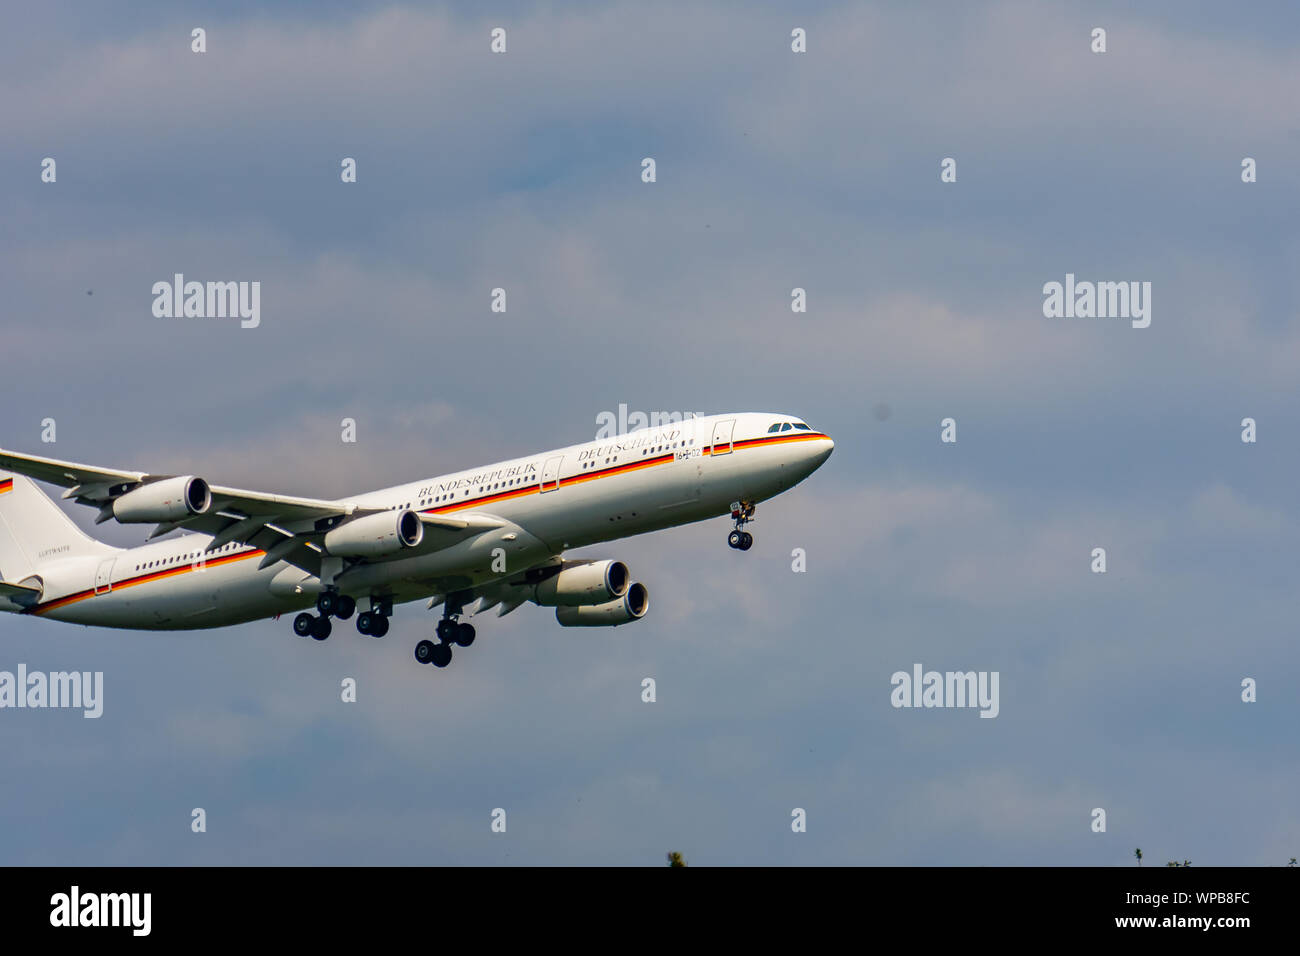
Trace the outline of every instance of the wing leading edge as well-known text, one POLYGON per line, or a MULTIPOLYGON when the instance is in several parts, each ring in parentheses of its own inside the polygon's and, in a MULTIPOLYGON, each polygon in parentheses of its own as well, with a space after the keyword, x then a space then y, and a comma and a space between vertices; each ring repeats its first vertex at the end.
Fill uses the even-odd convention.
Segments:
MULTIPOLYGON (((360 507, 344 500, 326 500, 280 495, 203 483, 210 495, 201 511, 158 522, 149 535, 150 540, 178 529, 213 536, 206 550, 211 552, 233 542, 263 550, 262 568, 282 560, 318 577, 322 571, 324 533, 352 518, 382 512, 388 509, 360 507)), ((173 481, 180 476, 99 467, 0 450, 0 467, 65 489, 63 498, 100 509, 98 523, 115 517, 114 502, 132 492, 160 482, 173 481)), ((419 515, 426 532, 419 547, 392 555, 349 560, 349 564, 375 563, 432 552, 503 525, 500 520, 482 513, 457 516, 419 515)))

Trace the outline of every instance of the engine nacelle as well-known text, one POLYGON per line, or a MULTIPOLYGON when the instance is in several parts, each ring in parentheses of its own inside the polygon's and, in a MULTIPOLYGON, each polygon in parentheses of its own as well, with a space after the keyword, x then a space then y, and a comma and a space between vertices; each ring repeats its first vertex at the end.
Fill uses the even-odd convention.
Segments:
POLYGON ((413 510, 398 511, 367 515, 347 522, 332 529, 324 537, 325 548, 332 555, 349 557, 382 556, 392 554, 404 549, 417 547, 423 539, 423 523, 413 510))
POLYGON ((192 516, 206 513, 211 506, 212 498, 208 484, 201 477, 183 476, 143 485, 115 499, 112 504, 112 512, 117 521, 124 523, 162 523, 176 521, 192 516))
POLYGON ((593 562, 567 562, 559 573, 545 579, 535 586, 532 601, 541 606, 586 606, 603 604, 624 596, 630 587, 630 574, 626 565, 620 561, 606 560, 593 562))
POLYGON ((556 619, 564 627, 615 626, 637 620, 645 616, 648 609, 648 592, 644 585, 634 582, 622 597, 602 604, 582 606, 561 606, 556 608, 556 619))

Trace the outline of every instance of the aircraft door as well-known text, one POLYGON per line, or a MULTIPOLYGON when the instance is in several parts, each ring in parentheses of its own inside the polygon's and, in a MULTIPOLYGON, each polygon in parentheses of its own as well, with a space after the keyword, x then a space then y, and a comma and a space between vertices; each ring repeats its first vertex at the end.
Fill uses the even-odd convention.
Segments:
POLYGON ((736 419, 729 419, 715 423, 711 445, 711 455, 715 458, 720 455, 730 454, 733 450, 733 433, 736 419))
POLYGON ((556 456, 547 460, 544 465, 541 477, 540 491, 544 493, 556 490, 559 486, 559 479, 563 456, 556 456))
POLYGON ((101 562, 96 574, 95 579, 94 593, 97 595, 111 592, 112 588, 111 575, 116 558, 110 558, 101 562))

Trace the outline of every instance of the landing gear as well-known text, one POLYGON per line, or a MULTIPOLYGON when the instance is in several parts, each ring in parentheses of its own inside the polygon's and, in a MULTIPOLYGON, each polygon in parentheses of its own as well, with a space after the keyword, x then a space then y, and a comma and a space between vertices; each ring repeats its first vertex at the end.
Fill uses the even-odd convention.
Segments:
POLYGON ((728 535, 728 545, 734 549, 745 551, 749 550, 753 543, 753 536, 747 532, 735 530, 728 535))
POLYGON ((296 635, 303 637, 309 636, 318 641, 324 641, 329 637, 332 631, 332 626, 328 617, 316 617, 304 611, 296 616, 293 623, 293 628, 296 635))
POLYGON ((356 625, 359 633, 377 638, 381 638, 387 634, 389 629, 389 622, 387 616, 374 611, 363 612, 358 616, 356 625))
POLYGON ((468 647, 472 645, 476 635, 475 628, 470 624, 449 619, 444 619, 437 624, 436 632, 439 639, 443 644, 456 644, 462 647, 468 647))
POLYGON ((347 595, 342 594, 335 590, 326 590, 319 594, 317 600, 317 610, 322 617, 336 617, 343 621, 349 619, 355 611, 356 605, 355 599, 347 595))
POLYGON ((444 616, 436 626, 437 643, 427 640, 419 642, 415 649, 416 660, 425 664, 431 664, 440 668, 448 666, 452 658, 452 644, 467 648, 472 645, 476 635, 474 627, 468 623, 456 620, 463 611, 464 602, 456 595, 448 595, 444 607, 444 616))
MULTIPOLYGON (((370 599, 370 609, 358 615, 356 625, 358 632, 364 635, 381 638, 387 634, 389 629, 389 618, 392 613, 392 602, 390 598, 372 597, 370 599)), ((355 602, 349 607, 339 609, 348 611, 348 617, 355 608, 355 602)), ((341 617, 347 618, 340 612, 341 617)))
POLYGON ((314 616, 307 612, 300 613, 294 618, 293 629, 298 636, 310 636, 319 641, 325 641, 332 632, 331 616, 344 620, 350 618, 355 610, 355 600, 333 588, 329 588, 319 594, 316 601, 316 606, 319 616, 314 616))
POLYGON ((756 511, 755 503, 743 500, 731 503, 731 515, 735 522, 735 529, 728 535, 728 544, 731 548, 744 551, 749 550, 753 544, 753 536, 743 530, 744 525, 753 519, 756 511))
POLYGON ((448 666, 452 658, 452 650, 450 645, 445 643, 435 643, 429 640, 422 640, 415 647, 415 659, 422 664, 432 664, 440 668, 448 666))
MULTIPOLYGON (((337 589, 328 588, 317 595, 316 606, 319 617, 303 611, 294 618, 293 627, 296 634, 303 637, 309 636, 319 641, 325 641, 332 632, 332 616, 344 621, 350 619, 356 610, 355 598, 340 593, 337 589)), ((358 616, 357 627, 360 633, 380 637, 385 635, 389 628, 388 617, 392 611, 391 598, 371 598, 371 610, 358 616)))

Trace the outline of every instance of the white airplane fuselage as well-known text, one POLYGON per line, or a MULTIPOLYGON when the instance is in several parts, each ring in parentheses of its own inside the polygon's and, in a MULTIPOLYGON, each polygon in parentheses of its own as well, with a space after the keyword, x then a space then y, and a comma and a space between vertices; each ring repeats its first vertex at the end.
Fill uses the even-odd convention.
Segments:
MULTIPOLYGON (((345 499, 351 506, 413 511, 457 518, 482 513, 504 521, 503 526, 431 553, 357 565, 336 578, 338 589, 362 602, 376 596, 400 603, 487 585, 573 549, 728 514, 734 501, 761 502, 789 489, 820 467, 833 450, 833 440, 789 415, 744 413, 690 419, 414 482, 345 499), (799 428, 769 433, 775 423, 797 422, 799 428)), ((221 627, 311 608, 321 587, 319 579, 281 560, 259 569, 265 551, 235 542, 206 553, 210 535, 184 534, 138 547, 61 560, 54 556, 39 565, 44 588, 40 602, 25 613, 78 624, 129 629, 178 630, 221 627)))

